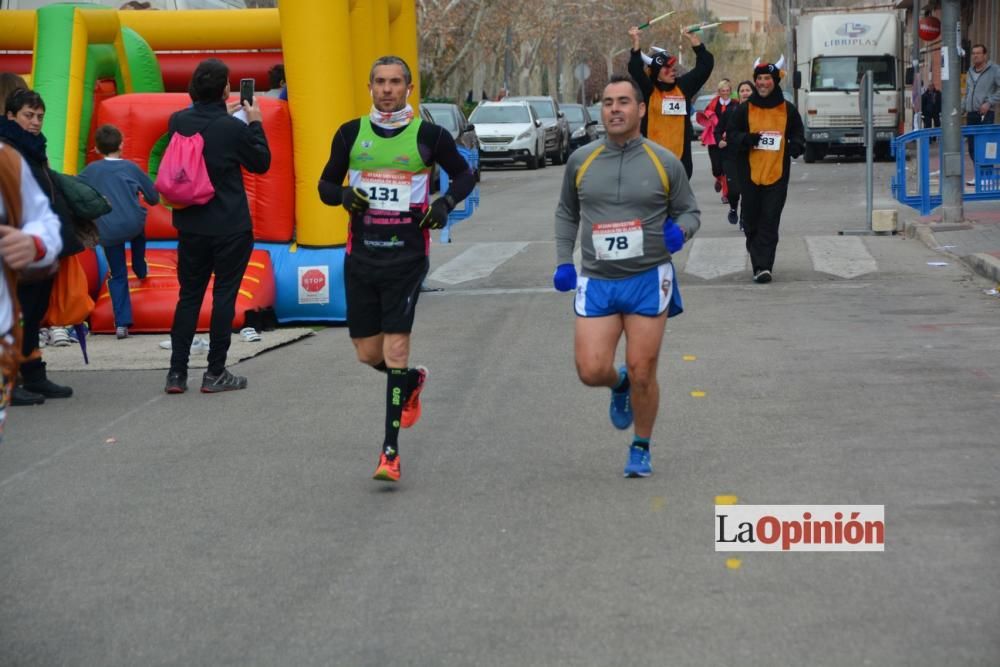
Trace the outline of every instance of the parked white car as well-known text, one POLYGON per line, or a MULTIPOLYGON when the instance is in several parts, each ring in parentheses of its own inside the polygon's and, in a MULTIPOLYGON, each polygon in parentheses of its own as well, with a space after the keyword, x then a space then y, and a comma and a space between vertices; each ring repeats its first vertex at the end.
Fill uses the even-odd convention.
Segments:
POLYGON ((507 163, 524 162, 529 170, 546 166, 545 153, 545 130, 542 122, 535 114, 527 102, 519 101, 501 101, 497 102, 483 101, 476 108, 468 120, 475 125, 480 147, 480 162, 485 165, 507 163))

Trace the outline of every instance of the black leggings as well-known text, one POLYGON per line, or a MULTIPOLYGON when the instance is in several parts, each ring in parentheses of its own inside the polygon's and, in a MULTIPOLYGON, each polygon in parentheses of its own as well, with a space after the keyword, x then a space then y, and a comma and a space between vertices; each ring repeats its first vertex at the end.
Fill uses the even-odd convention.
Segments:
POLYGON ((723 158, 722 160, 723 151, 717 146, 709 146, 708 151, 711 163, 712 175, 717 178, 723 175, 723 158))
POLYGON ((733 160, 729 160, 723 159, 722 164, 727 183, 728 200, 731 211, 732 210, 737 212, 741 196, 740 189, 740 184, 737 174, 737 163, 733 160))
POLYGON ((17 284, 17 296, 21 306, 23 321, 22 355, 27 358, 38 348, 40 325, 47 311, 54 282, 54 277, 50 277, 36 282, 21 283, 17 284))
POLYGON ((746 246, 751 259, 752 268, 755 274, 759 270, 772 270, 779 237, 778 232, 780 219, 787 195, 787 183, 780 181, 772 186, 758 186, 747 183, 743 191, 744 231, 746 235, 746 246))

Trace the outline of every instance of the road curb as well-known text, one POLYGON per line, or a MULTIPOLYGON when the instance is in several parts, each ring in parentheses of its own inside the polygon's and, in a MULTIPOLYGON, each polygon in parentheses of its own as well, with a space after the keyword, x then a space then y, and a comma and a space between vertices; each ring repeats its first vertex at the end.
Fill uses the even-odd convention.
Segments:
POLYGON ((997 283, 1000 283, 1000 258, 986 253, 976 253, 964 256, 960 256, 942 249, 934 234, 934 231, 957 231, 974 229, 974 225, 970 223, 950 224, 932 224, 922 223, 915 220, 906 220, 903 225, 906 238, 917 238, 929 248, 960 260, 978 274, 997 283))

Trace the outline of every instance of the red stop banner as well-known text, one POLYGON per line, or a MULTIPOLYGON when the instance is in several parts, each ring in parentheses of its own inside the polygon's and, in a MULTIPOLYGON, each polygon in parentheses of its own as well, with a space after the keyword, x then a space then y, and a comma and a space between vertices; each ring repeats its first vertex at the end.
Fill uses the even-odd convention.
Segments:
POLYGON ((940 22, 937 18, 930 16, 921 17, 918 24, 918 33, 920 38, 925 41, 932 41, 937 39, 940 35, 941 27, 940 22))

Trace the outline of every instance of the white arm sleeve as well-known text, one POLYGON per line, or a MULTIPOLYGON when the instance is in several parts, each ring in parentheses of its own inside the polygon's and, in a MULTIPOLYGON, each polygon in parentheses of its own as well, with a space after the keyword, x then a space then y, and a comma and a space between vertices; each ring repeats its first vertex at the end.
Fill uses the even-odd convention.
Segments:
POLYGON ((50 265, 55 261, 62 249, 63 244, 60 234, 60 221, 51 208, 48 200, 31 173, 25 161, 21 160, 22 232, 39 237, 45 246, 46 250, 45 256, 29 265, 29 268, 41 267, 50 265))

